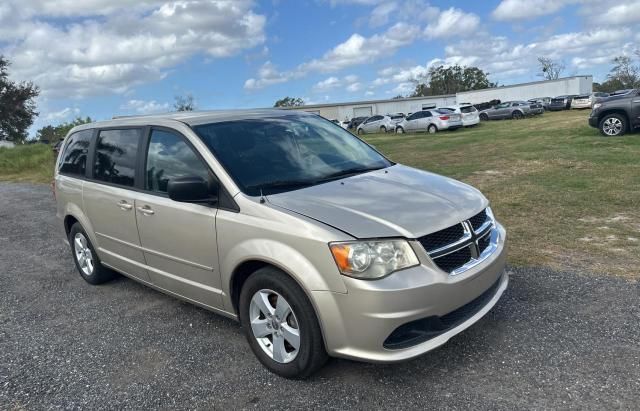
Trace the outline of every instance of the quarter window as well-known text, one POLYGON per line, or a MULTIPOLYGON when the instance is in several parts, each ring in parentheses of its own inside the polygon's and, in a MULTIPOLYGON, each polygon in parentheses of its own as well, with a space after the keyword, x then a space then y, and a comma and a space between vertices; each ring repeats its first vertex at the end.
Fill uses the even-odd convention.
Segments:
POLYGON ((151 136, 148 149, 145 176, 145 189, 156 192, 166 193, 168 182, 172 179, 181 177, 196 176, 202 177, 205 181, 209 181, 209 172, 207 167, 186 142, 183 138, 173 133, 161 130, 153 130, 151 136))
POLYGON ((97 142, 95 163, 94 170, 94 178, 101 181, 130 187, 134 186, 136 162, 139 144, 141 137, 141 130, 137 129, 121 129, 119 130, 104 130, 100 132, 97 142))
POLYGON ((86 164, 88 149, 92 138, 93 130, 82 130, 69 136, 59 164, 59 172, 72 175, 84 176, 86 171, 86 164))

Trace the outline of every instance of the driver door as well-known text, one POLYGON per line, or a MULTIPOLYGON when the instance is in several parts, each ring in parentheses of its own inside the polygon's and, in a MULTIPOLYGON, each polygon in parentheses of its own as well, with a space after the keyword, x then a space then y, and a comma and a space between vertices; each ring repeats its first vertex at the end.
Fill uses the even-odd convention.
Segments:
POLYGON ((221 278, 219 273, 216 231, 216 215, 218 210, 214 206, 172 201, 167 194, 167 186, 170 179, 179 177, 198 176, 208 181, 215 178, 204 161, 181 134, 167 129, 152 128, 145 146, 144 192, 136 193, 135 208, 140 240, 148 267, 149 277, 154 285, 183 297, 214 308, 222 308, 221 278))

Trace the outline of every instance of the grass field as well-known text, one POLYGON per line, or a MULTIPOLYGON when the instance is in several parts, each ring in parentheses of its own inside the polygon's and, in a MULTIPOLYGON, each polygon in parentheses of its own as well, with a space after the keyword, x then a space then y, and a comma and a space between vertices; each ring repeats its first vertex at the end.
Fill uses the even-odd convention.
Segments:
POLYGON ((366 140, 397 162, 453 177, 473 185, 481 190, 490 200, 497 218, 508 228, 510 263, 517 265, 546 265, 557 269, 572 268, 616 274, 628 277, 640 278, 640 132, 617 138, 605 138, 587 124, 588 111, 551 112, 531 119, 485 122, 474 128, 438 133, 434 135, 419 134, 407 135, 383 134, 366 136, 366 140))
MULTIPOLYGON (((514 265, 544 265, 559 269, 568 268, 640 278, 640 132, 617 138, 605 138, 586 124, 587 111, 551 113, 530 119, 486 122, 474 128, 434 134, 366 135, 366 139, 395 161, 460 179, 477 187, 488 197, 498 219, 508 228, 510 253, 509 262, 514 265)), ((53 160, 50 148, 42 144, 0 150, 0 180, 48 183, 51 179, 53 160)))

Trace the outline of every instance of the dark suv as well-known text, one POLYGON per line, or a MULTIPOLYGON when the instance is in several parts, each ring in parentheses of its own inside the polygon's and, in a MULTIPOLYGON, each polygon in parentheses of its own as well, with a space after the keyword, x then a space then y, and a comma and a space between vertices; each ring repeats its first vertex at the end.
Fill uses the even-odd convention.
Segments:
POLYGON ((635 89, 623 95, 608 97, 594 104, 593 109, 589 118, 589 125, 599 129, 602 134, 606 136, 621 136, 626 132, 634 129, 640 127, 640 89, 635 89))

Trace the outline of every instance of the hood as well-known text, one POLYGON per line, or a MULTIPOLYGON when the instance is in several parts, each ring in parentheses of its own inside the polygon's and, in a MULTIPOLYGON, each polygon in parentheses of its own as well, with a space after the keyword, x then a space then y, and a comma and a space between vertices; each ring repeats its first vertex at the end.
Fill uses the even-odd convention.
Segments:
POLYGON ((398 237, 416 238, 449 227, 478 213, 488 205, 486 198, 477 190, 461 182, 431 173, 400 165, 395 165, 386 169, 374 171, 298 190, 267 196, 269 203, 330 225, 357 238, 398 237))

